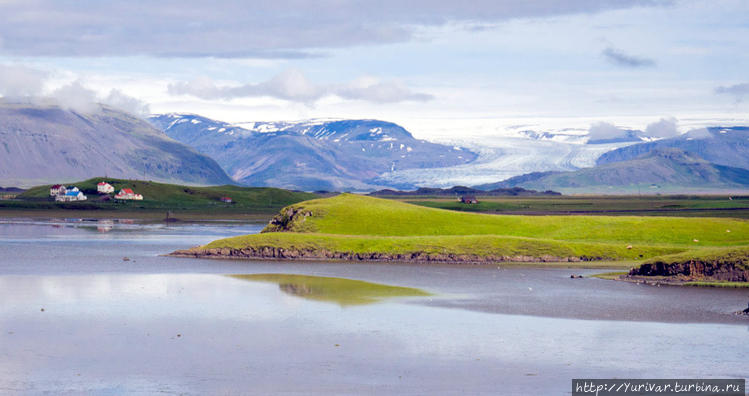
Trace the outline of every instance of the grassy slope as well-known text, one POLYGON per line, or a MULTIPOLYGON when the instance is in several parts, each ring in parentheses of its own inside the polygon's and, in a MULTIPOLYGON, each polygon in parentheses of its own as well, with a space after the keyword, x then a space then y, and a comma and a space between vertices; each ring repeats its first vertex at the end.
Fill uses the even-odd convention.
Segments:
POLYGON ((49 201, 49 185, 34 187, 17 197, 26 201, 27 206, 19 205, 24 208, 32 208, 36 206, 53 208, 61 205, 68 208, 89 209, 125 209, 191 210, 244 211, 275 211, 286 205, 318 197, 314 194, 271 188, 258 188, 233 186, 229 185, 206 187, 195 187, 135 180, 94 178, 85 181, 65 184, 78 186, 90 200, 83 202, 56 204, 49 201), (121 188, 130 188, 144 196, 144 201, 114 202, 99 202, 95 184, 103 180, 110 182, 118 192, 121 188), (218 200, 224 196, 231 197, 234 203, 229 205, 218 200))
POLYGON ((693 251, 706 246, 734 246, 749 245, 749 222, 741 220, 703 218, 622 217, 598 216, 502 216, 456 212, 415 206, 400 202, 348 194, 302 202, 291 207, 313 214, 307 217, 301 216, 289 226, 294 232, 275 232, 224 239, 208 244, 205 248, 279 247, 290 249, 326 250, 338 252, 402 254, 416 252, 447 254, 473 254, 483 256, 529 256, 586 257, 619 260, 647 258, 665 254, 693 251))
POLYGON ((303 223, 303 230, 329 234, 398 236, 427 235, 496 235, 558 240, 611 243, 616 242, 632 244, 638 243, 690 246, 725 246, 749 244, 749 222, 735 219, 653 217, 617 216, 532 216, 475 214, 420 207, 399 202, 350 194, 343 194, 336 197, 306 201, 291 206, 313 212, 303 223))

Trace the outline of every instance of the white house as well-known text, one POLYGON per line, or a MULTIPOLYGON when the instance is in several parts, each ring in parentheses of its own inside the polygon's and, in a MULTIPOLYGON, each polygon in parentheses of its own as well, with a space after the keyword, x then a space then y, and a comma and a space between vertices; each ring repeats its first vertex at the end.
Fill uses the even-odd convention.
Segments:
POLYGON ((55 200, 60 202, 83 201, 88 199, 81 191, 75 191, 69 190, 64 194, 60 194, 55 197, 55 200))
POLYGON ((115 199, 128 200, 143 200, 143 195, 134 193, 132 189, 128 188, 123 188, 122 190, 114 196, 115 199))
POLYGON ((110 183, 104 182, 102 181, 97 184, 97 191, 102 194, 107 194, 111 193, 115 191, 114 187, 109 184, 110 183))

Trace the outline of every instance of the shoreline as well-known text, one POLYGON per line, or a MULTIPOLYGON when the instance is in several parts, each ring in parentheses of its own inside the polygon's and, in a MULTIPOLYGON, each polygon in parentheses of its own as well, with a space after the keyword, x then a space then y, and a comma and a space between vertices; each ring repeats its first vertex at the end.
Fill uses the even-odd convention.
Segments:
POLYGON ((164 255, 169 257, 226 260, 272 261, 303 262, 333 262, 397 264, 446 265, 458 267, 492 267, 499 266, 571 268, 586 269, 630 269, 634 263, 630 261, 592 260, 585 260, 575 257, 564 258, 554 257, 508 256, 498 257, 481 257, 461 255, 436 255, 417 253, 410 254, 360 253, 336 252, 324 252, 327 254, 314 254, 280 250, 280 254, 273 249, 274 254, 264 254, 260 251, 253 249, 233 249, 223 248, 207 249, 192 248, 178 250, 164 255), (251 250, 262 254, 250 254, 251 250))
MULTIPOLYGON (((133 219, 166 222, 166 211, 160 210, 106 210, 72 209, 0 209, 0 219, 17 218, 49 219, 62 218, 101 219, 133 219)), ((267 222, 273 217, 273 213, 239 213, 187 211, 170 211, 170 222, 183 222, 206 221, 223 220, 232 221, 267 222)))

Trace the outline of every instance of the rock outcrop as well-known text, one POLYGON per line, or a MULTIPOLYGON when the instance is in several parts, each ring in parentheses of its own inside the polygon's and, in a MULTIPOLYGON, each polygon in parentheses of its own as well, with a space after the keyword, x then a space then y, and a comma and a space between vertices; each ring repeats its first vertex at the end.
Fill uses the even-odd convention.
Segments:
POLYGON ((299 249, 291 249, 269 246, 247 247, 239 249, 229 248, 197 248, 175 251, 169 255, 179 257, 206 258, 257 259, 300 260, 372 261, 410 262, 427 263, 450 263, 479 264, 501 262, 580 262, 600 260, 604 258, 583 256, 577 257, 560 257, 548 255, 534 256, 514 255, 516 256, 456 254, 450 254, 419 252, 402 253, 394 254, 374 252, 370 253, 342 252, 336 252, 325 250, 299 249))

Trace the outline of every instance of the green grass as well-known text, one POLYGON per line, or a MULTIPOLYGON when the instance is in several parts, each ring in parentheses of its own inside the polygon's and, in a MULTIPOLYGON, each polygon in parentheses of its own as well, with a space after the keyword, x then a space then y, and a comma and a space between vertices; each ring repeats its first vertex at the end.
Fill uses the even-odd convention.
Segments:
POLYGON ((494 235, 570 241, 632 244, 634 248, 638 244, 690 247, 749 245, 749 221, 735 219, 622 216, 535 216, 475 214, 421 207, 401 202, 343 193, 336 197, 306 201, 291 206, 312 215, 292 225, 292 231, 316 232, 326 234, 394 236, 494 235))
POLYGON ((629 273, 625 271, 617 271, 615 272, 609 272, 597 274, 590 275, 590 277, 592 277, 609 280, 618 280, 621 276, 626 275, 629 273))
POLYGON ((271 247, 300 251, 363 254, 407 255, 418 253, 443 257, 453 255, 466 261, 479 257, 500 261, 524 256, 546 261, 552 258, 626 262, 630 264, 661 256, 677 255, 692 256, 697 252, 728 251, 719 249, 749 246, 749 222, 735 219, 616 216, 531 216, 475 214, 428 208, 391 200, 348 194, 343 194, 335 197, 305 201, 283 209, 277 218, 284 217, 285 232, 276 232, 278 227, 270 226, 260 234, 242 236, 215 241, 201 248, 210 249, 227 248, 234 249, 271 247))
POLYGON ((646 246, 630 249, 620 244, 588 242, 576 242, 493 235, 399 236, 340 235, 312 233, 283 233, 275 232, 240 236, 218 240, 205 245, 205 249, 216 249, 220 248, 241 249, 248 246, 257 248, 272 247, 288 250, 341 252, 364 254, 381 253, 396 255, 405 255, 420 253, 437 255, 494 256, 503 256, 512 257, 519 256, 542 257, 548 256, 560 258, 583 257, 593 260, 637 260, 641 257, 650 257, 684 251, 684 248, 663 246, 646 246))
POLYGON ((687 282, 682 285, 686 286, 703 287, 728 288, 749 288, 749 283, 745 282, 739 282, 717 281, 695 281, 693 282, 687 282))
POLYGON ((749 219, 749 197, 735 197, 708 195, 669 195, 659 196, 649 195, 639 196, 635 195, 623 196, 589 196, 519 197, 478 196, 479 204, 468 205, 457 202, 455 198, 437 197, 390 197, 390 198, 422 206, 468 212, 504 214, 531 214, 535 215, 550 214, 620 215, 700 217, 729 217, 749 219))
POLYGON ((228 213, 247 212, 257 212, 272 213, 287 205, 309 199, 319 197, 312 193, 296 192, 274 188, 254 187, 242 187, 229 185, 205 187, 186 186, 145 181, 107 178, 93 178, 88 180, 64 184, 77 186, 88 198, 87 202, 57 203, 52 201, 49 196, 49 185, 34 187, 19 195, 17 201, 0 201, 0 208, 13 209, 60 209, 83 210, 117 210, 130 211, 137 210, 208 211, 228 213), (101 201, 95 185, 101 181, 107 181, 118 191, 123 188, 132 188, 135 192, 144 195, 143 201, 101 201), (224 196, 232 197, 233 203, 229 204, 219 201, 224 196))
POLYGON ((740 247, 705 248, 694 251, 694 250, 687 251, 666 255, 645 261, 642 263, 652 263, 656 261, 668 264, 682 263, 692 261, 723 263, 730 263, 735 265, 740 269, 749 270, 749 246, 738 246, 740 247))
POLYGON ((280 290, 288 294, 312 300, 336 303, 341 306, 370 304, 378 302, 386 298, 427 296, 432 295, 419 289, 406 287, 394 286, 342 278, 312 276, 288 274, 252 274, 248 275, 229 275, 234 278, 250 281, 274 283, 279 285, 280 290))

